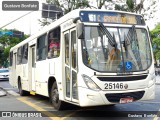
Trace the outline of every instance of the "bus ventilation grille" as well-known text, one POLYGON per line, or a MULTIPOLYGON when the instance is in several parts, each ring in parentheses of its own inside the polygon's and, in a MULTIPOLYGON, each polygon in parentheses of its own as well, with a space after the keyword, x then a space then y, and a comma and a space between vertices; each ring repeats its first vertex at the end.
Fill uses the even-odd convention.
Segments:
POLYGON ((123 93, 119 93, 109 94, 105 94, 105 95, 109 102, 113 102, 117 103, 118 102, 119 104, 120 99, 123 98, 131 97, 135 100, 134 101, 138 100, 142 98, 145 92, 146 91, 139 91, 137 92, 133 92, 123 93))
POLYGON ((114 77, 116 76, 112 77, 114 76, 108 77, 96 77, 101 81, 132 81, 139 80, 143 80, 147 78, 147 75, 142 75, 138 76, 120 76, 114 77))

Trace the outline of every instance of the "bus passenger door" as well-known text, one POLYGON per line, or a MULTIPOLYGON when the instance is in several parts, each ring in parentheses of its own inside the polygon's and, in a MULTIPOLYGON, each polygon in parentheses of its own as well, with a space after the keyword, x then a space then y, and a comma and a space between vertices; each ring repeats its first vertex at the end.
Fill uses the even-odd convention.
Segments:
POLYGON ((32 52, 31 56, 31 60, 32 58, 31 63, 32 61, 31 65, 32 65, 31 70, 31 74, 32 78, 31 76, 32 79, 32 83, 31 81, 32 86, 31 84, 32 88, 31 90, 34 91, 36 91, 35 80, 35 69, 36 65, 35 60, 35 45, 31 47, 31 54, 32 52))
POLYGON ((76 29, 74 28, 75 29, 71 29, 71 30, 64 33, 65 49, 65 69, 64 67, 65 71, 65 99, 70 101, 77 102, 78 102, 78 95, 77 78, 77 44, 76 33, 76 29))

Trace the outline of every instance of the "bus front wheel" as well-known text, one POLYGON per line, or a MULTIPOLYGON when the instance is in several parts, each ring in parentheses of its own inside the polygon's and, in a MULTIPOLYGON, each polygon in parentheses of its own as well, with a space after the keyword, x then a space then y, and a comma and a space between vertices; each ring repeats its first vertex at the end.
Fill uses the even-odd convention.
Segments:
POLYGON ((59 101, 59 94, 57 84, 58 83, 54 82, 51 89, 51 96, 50 94, 52 105, 53 105, 55 109, 59 110, 63 110, 65 107, 65 102, 61 101, 60 99, 59 101))

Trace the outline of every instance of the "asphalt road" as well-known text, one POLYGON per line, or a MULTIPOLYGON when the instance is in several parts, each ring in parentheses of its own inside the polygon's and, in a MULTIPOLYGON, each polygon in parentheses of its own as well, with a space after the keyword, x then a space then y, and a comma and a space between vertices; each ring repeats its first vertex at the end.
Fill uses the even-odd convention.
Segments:
MULTIPOLYGON (((12 113, 16 111, 22 114, 22 110, 26 116, 26 113, 28 116, 28 112, 35 112, 39 115, 40 114, 43 116, 47 116, 42 118, 41 119, 43 119, 64 120, 98 120, 96 119, 106 120, 110 119, 115 120, 121 120, 119 119, 126 120, 152 120, 156 120, 160 119, 155 115, 160 114, 160 103, 160 93, 159 95, 160 88, 160 84, 156 84, 156 97, 154 100, 148 101, 140 101, 132 103, 126 104, 118 104, 114 106, 91 107, 83 108, 71 105, 71 106, 64 111, 56 111, 51 105, 48 98, 39 95, 33 96, 32 95, 28 96, 22 97, 17 94, 18 90, 13 88, 9 85, 8 81, 0 81, 0 86, 2 87, 8 92, 6 96, 0 97, 0 111, 2 112, 7 111, 12 112, 12 113)), ((23 119, 21 118, 17 117, 13 119, 23 119)), ((34 119, 40 119, 39 117, 34 119)), ((0 120, 2 119, 4 118, 0 118, 0 120)), ((1 117, 1 112, 0 114, 1 117)), ((11 116, 14 117, 16 116, 11 116)), ((22 118, 25 119, 27 118, 22 118)))

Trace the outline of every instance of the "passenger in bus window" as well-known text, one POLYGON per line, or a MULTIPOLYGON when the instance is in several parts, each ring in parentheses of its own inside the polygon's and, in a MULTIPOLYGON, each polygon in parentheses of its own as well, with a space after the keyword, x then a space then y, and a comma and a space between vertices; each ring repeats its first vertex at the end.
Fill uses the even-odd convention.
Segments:
POLYGON ((50 58, 54 57, 59 56, 59 52, 60 46, 59 42, 57 38, 52 38, 50 42, 49 47, 48 57, 50 58))

